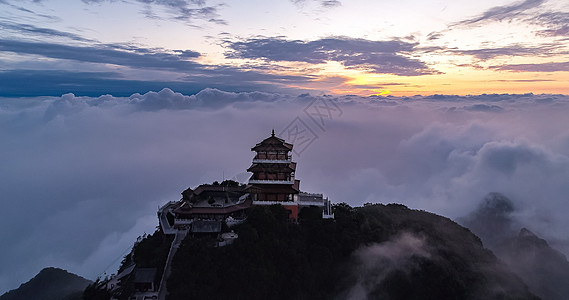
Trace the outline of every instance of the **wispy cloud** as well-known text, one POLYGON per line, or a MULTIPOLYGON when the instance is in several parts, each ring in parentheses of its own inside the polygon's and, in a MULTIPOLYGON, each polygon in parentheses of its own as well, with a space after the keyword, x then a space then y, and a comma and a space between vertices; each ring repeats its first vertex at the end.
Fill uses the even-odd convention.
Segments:
POLYGON ((53 38, 60 37, 64 38, 68 38, 72 40, 84 42, 92 42, 93 40, 88 39, 76 34, 44 27, 38 27, 34 25, 4 21, 0 21, 0 28, 6 30, 11 31, 24 36, 28 36, 33 35, 53 38))
POLYGON ((334 7, 341 6, 341 2, 337 0, 324 0, 320 2, 323 7, 334 7))
POLYGON ((320 6, 324 8, 329 8, 341 6, 343 4, 338 0, 289 0, 293 3, 298 6, 301 6, 307 3, 308 2, 315 2, 319 3, 320 6))
MULTIPOLYGON (((542 5, 547 1, 543 0, 524 0, 526 1, 515 3, 510 5, 494 7, 475 17, 457 22, 451 25, 450 28, 461 26, 480 25, 488 22, 497 21, 510 21, 515 20, 534 25, 540 26, 546 28, 536 30, 537 35, 551 37, 556 37, 558 36, 565 37, 569 36, 569 12, 565 11, 549 11, 542 5)), ((428 38, 433 39, 440 37, 440 33, 434 33, 428 38)))
MULTIPOLYGON (((193 94, 207 88, 216 88, 231 91, 256 90, 275 91, 285 91, 296 93, 303 91, 299 88, 287 88, 287 85, 297 85, 315 80, 314 76, 302 75, 290 75, 268 74, 255 71, 249 71, 226 67, 205 69, 199 69, 191 71, 185 71, 178 80, 157 79, 143 79, 131 78, 117 71, 95 71, 32 70, 24 69, 0 71, 0 97, 17 97, 50 95, 57 96, 70 92, 85 96, 97 96, 111 93, 118 96, 127 96, 137 92, 144 92, 150 90, 158 90, 167 87, 180 91, 186 94, 193 94)), ((145 74, 150 75, 154 74, 149 70, 144 70, 145 74)))
POLYGON ((509 64, 493 66, 489 67, 492 69, 513 71, 520 72, 558 72, 569 71, 569 62, 548 62, 550 63, 518 64, 509 64))
POLYGON ((502 47, 486 48, 467 50, 449 50, 449 52, 462 55, 471 55, 481 60, 485 60, 494 58, 502 56, 547 56, 555 53, 557 49, 563 48, 558 44, 545 44, 538 46, 531 47, 518 44, 513 45, 502 47))
POLYGON ((537 33, 546 36, 560 36, 569 37, 569 12, 547 12, 538 15, 537 17, 533 18, 533 21, 538 24, 547 27, 537 33))
MULTIPOLYGON (((45 20, 58 20, 60 19, 52 15, 40 14, 32 10, 19 5, 16 5, 21 3, 21 1, 5 0, 0 0, 0 4, 2 5, 6 5, 11 8, 24 13, 32 16, 41 18, 45 20), (11 3, 12 2, 16 2, 16 4, 11 3)), ((32 2, 41 2, 41 0, 35 0, 32 2)), ((11 17, 7 17, 8 20, 11 17)))
POLYGON ((149 48, 127 43, 106 44, 86 39, 76 34, 25 24, 2 22, 0 27, 28 35, 36 35, 47 39, 43 42, 30 40, 0 39, 0 53, 12 53, 20 57, 36 56, 50 59, 36 63, 36 69, 27 68, 11 70, 7 68, 0 72, 0 76, 3 80, 0 86, 0 94, 4 96, 30 96, 41 95, 42 89, 45 95, 59 95, 69 92, 93 96, 111 92, 117 95, 128 95, 136 92, 167 87, 175 88, 187 93, 194 93, 209 86, 231 91, 238 90, 254 90, 265 89, 278 92, 288 84, 296 85, 316 80, 314 75, 298 75, 282 72, 272 72, 275 68, 266 68, 250 65, 237 66, 211 65, 203 64, 197 61, 201 53, 187 49, 175 49, 149 48), (84 67, 80 70, 62 70, 56 66, 50 67, 56 61, 80 63, 84 67), (159 72, 170 72, 167 80, 156 79, 151 79, 153 72, 160 76, 159 72), (127 75, 129 69, 144 70, 143 76, 132 76, 127 75), (57 42, 60 38, 79 43, 57 42), (109 64, 125 68, 109 68, 109 64))
POLYGON ((525 0, 525 1, 503 6, 497 6, 489 9, 480 15, 472 18, 461 21, 457 23, 453 24, 453 26, 462 25, 472 25, 488 21, 500 21, 514 18, 518 16, 528 10, 535 8, 539 6, 545 2, 545 0, 525 0))
POLYGON ((493 82, 550 82, 555 80, 547 79, 510 79, 508 80, 490 80, 493 82))
MULTIPOLYGON (((152 18, 159 18, 157 14, 153 11, 153 6, 159 6, 170 10, 175 19, 183 21, 189 21, 196 18, 219 24, 227 24, 225 20, 221 19, 218 13, 218 7, 214 6, 206 6, 206 0, 135 0, 135 1, 146 5, 145 15, 152 18)), ((82 2, 89 4, 93 3, 114 2, 114 0, 82 0, 82 2)))
POLYGON ((342 37, 335 37, 311 41, 289 40, 278 38, 259 38, 236 42, 231 42, 227 45, 231 50, 225 53, 227 58, 259 59, 276 62, 287 61, 320 64, 329 61, 341 62, 347 68, 363 69, 378 73, 406 76, 416 76, 437 73, 420 60, 405 56, 416 50, 417 43, 404 42, 399 40, 375 41, 342 37))

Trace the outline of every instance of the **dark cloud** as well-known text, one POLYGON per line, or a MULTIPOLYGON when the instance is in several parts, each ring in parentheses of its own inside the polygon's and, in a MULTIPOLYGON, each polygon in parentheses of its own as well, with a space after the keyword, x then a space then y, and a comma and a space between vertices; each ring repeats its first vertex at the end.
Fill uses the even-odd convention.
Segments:
MULTIPOLYGON (((277 91, 285 88, 284 84, 297 84, 318 80, 314 75, 289 75, 265 72, 270 69, 257 68, 250 66, 237 67, 217 65, 204 65, 192 60, 202 54, 191 50, 171 50, 141 47, 129 44, 104 44, 94 43, 89 46, 67 45, 49 42, 37 42, 17 40, 3 40, 0 44, 0 52, 11 52, 22 56, 29 55, 80 63, 84 71, 62 71, 60 65, 53 67, 48 61, 36 63, 36 67, 45 69, 28 70, 24 69, 0 71, 0 77, 4 79, 0 84, 0 95, 11 96, 59 95, 71 92, 81 95, 96 96, 110 92, 116 95, 126 96, 136 92, 169 87, 191 94, 208 87, 218 88, 231 91, 240 90, 262 90, 277 91), (140 76, 132 76, 128 69, 145 70, 140 76), (157 80, 148 78, 160 78, 164 75, 159 72, 168 72, 168 78, 175 78, 168 80, 157 80), (109 64, 127 67, 118 69, 109 68, 109 64), (55 68, 59 70, 49 70, 55 68)), ((53 36, 66 36, 65 33, 46 31, 46 34, 53 36)))
POLYGON ((267 75, 251 71, 225 70, 212 70, 199 74, 187 76, 181 80, 164 81, 156 80, 136 80, 125 78, 122 74, 115 72, 78 72, 54 70, 9 70, 0 72, 0 94, 4 97, 26 97, 47 95, 52 96, 57 96, 68 93, 73 93, 83 96, 98 96, 110 93, 117 96, 127 96, 149 90, 159 90, 166 87, 188 94, 194 94, 209 87, 221 89, 228 91, 258 90, 277 91, 283 89, 274 84, 280 82, 284 83, 305 82, 312 80, 310 77, 292 76, 267 75), (273 83, 266 83, 273 79, 273 83))
POLYGON ((329 38, 311 41, 289 40, 274 38, 258 38, 244 41, 229 43, 230 51, 226 53, 226 57, 233 58, 261 59, 269 61, 292 61, 316 64, 324 63, 328 61, 337 61, 349 68, 367 69, 374 72, 404 76, 416 76, 437 73, 423 62, 406 56, 416 50, 417 44, 397 40, 385 41, 374 41, 361 39, 343 38, 329 38))
MULTIPOLYGON (((183 59, 188 55, 180 55, 161 52, 151 52, 146 49, 131 47, 116 48, 116 45, 75 46, 58 44, 45 42, 34 42, 14 40, 2 40, 0 47, 0 51, 22 54, 40 55, 44 57, 94 63, 112 64, 138 68, 156 68, 186 70, 191 70, 201 67, 197 63, 183 59)), ((194 57, 200 54, 195 52, 194 57)))
POLYGON ((526 0, 522 2, 517 2, 513 4, 509 5, 501 6, 494 7, 489 9, 480 15, 470 19, 464 20, 454 24, 453 26, 460 25, 472 25, 483 22, 490 21, 501 21, 510 19, 518 17, 521 14, 530 9, 536 8, 545 2, 545 0, 526 0))
POLYGON ((133 81, 123 80, 120 74, 109 72, 76 72, 52 70, 10 70, 0 72, 0 94, 6 97, 18 97, 41 96, 45 95, 52 96, 58 96, 66 93, 73 92, 83 96, 98 96, 103 94, 112 93, 118 96, 127 96, 135 92, 145 90, 156 83, 160 88, 168 84, 164 82, 155 82, 133 81))
POLYGON ((548 161, 547 154, 541 149, 534 147, 524 145, 512 144, 492 143, 480 150, 480 167, 492 171, 499 172, 505 175, 511 175, 519 169, 531 164, 547 165, 548 161))
POLYGON ((562 72, 569 71, 569 62, 551 62, 549 63, 522 64, 509 64, 494 66, 489 67, 492 69, 512 71, 519 72, 562 72))

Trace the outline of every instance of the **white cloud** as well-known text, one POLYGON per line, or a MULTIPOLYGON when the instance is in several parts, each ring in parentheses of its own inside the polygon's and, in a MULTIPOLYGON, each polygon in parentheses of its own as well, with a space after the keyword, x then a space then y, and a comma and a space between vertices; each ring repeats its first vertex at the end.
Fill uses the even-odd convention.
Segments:
POLYGON ((46 266, 57 264, 85 276, 102 273, 105 260, 110 264, 142 233, 151 225, 158 205, 167 201, 179 199, 179 193, 189 186, 244 174, 252 158, 251 147, 270 134, 273 127, 278 134, 298 117, 316 134, 316 140, 294 159, 298 162, 297 176, 304 191, 326 193, 332 201, 360 205, 366 202, 397 202, 452 217, 462 216, 473 210, 488 192, 500 192, 506 195, 520 208, 516 217, 537 233, 560 241, 569 240, 565 230, 569 224, 564 216, 568 208, 566 197, 569 192, 569 124, 567 118, 569 97, 556 95, 488 95, 465 97, 316 97, 308 96, 298 97, 260 92, 232 93, 211 89, 189 96, 166 90, 120 98, 107 95, 96 98, 74 96, 4 99, 0 101, 0 154, 2 158, 0 173, 3 211, 8 212, 0 223, 0 266, 0 293, 15 287, 46 266), (343 113, 324 119, 324 128, 317 126, 307 114, 305 108, 315 99, 319 101, 337 100, 343 113), (502 107, 499 113, 492 109, 467 109, 479 105, 502 107))

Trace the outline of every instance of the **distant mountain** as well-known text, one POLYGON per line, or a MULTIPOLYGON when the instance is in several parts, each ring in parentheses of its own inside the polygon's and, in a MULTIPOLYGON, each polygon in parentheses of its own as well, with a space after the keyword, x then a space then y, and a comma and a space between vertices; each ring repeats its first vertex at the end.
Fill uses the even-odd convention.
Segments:
POLYGON ((531 291, 543 298, 543 300, 565 300, 569 299, 569 263, 566 257, 560 252, 550 247, 546 241, 525 228, 522 228, 517 236, 509 239, 506 239, 495 247, 494 251, 498 257, 502 260, 529 285, 531 291))
POLYGON ((511 216, 516 209, 511 200, 499 193, 490 193, 483 200, 476 210, 460 220, 460 222, 481 238, 485 245, 516 274, 521 277, 533 293, 545 300, 569 300, 569 261, 561 252, 553 248, 544 240, 515 221, 511 216))
POLYGON ((10 291, 0 296, 0 300, 80 300, 83 290, 92 282, 79 276, 58 268, 49 267, 42 270, 34 277, 29 281, 23 284, 18 288, 10 291))
POLYGON ((502 242, 504 239, 514 237, 520 228, 511 218, 511 214, 515 211, 515 207, 510 199, 501 193, 493 192, 485 196, 476 210, 472 212, 467 216, 459 219, 458 221, 465 226, 482 239, 486 247, 491 248, 498 243, 502 242))

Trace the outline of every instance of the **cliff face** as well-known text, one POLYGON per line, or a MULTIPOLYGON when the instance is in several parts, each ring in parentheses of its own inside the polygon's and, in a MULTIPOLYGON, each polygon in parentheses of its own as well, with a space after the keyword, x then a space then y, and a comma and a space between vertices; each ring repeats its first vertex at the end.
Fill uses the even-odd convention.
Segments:
POLYGON ((529 292, 522 280, 509 271, 489 250, 484 249, 479 239, 468 230, 446 218, 422 211, 412 210, 400 205, 370 205, 359 208, 352 208, 346 205, 337 205, 335 212, 336 220, 321 220, 317 212, 308 209, 301 212, 301 224, 292 224, 286 220, 286 214, 280 206, 250 208, 248 221, 235 230, 240 236, 231 246, 213 247, 215 240, 207 236, 187 238, 179 249, 173 263, 171 276, 168 280, 169 299, 400 299, 540 299, 529 292))
POLYGON ((83 290, 92 282, 86 279, 58 268, 45 268, 39 272, 36 276, 16 289, 8 292, 0 296, 0 300, 28 300, 32 299, 37 300, 80 300, 83 290))

